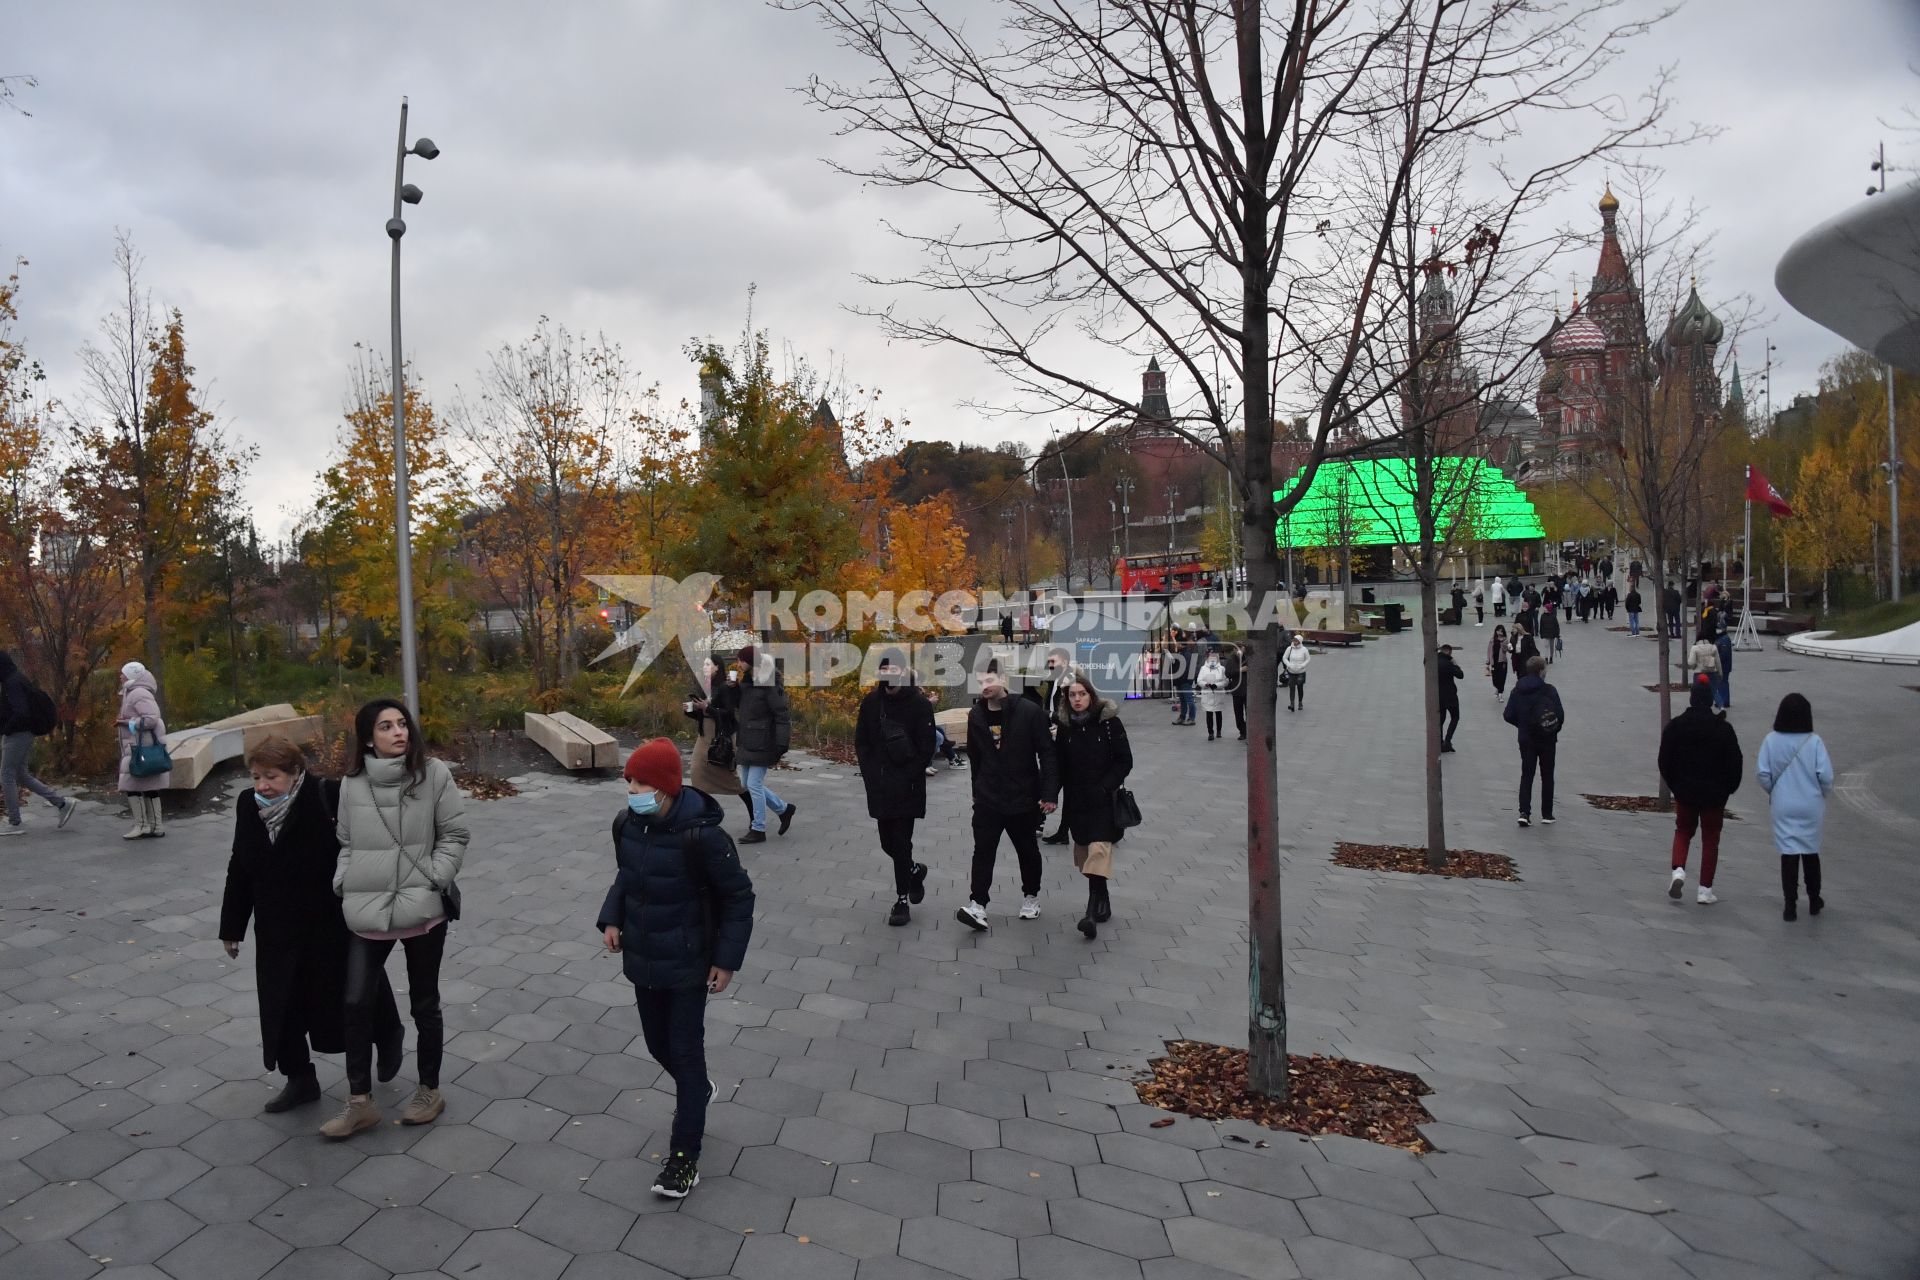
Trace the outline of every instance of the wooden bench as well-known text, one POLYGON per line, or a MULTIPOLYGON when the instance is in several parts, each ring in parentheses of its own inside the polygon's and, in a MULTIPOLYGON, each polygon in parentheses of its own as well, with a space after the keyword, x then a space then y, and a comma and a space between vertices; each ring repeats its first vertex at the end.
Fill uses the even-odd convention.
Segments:
POLYGON ((1303 630, 1296 633, 1303 636, 1308 643, 1328 647, 1351 647, 1361 645, 1364 640, 1363 634, 1357 631, 1339 630, 1303 630))
POLYGON ((528 712, 525 716, 525 730, 527 737, 548 752, 564 769, 575 770, 621 767, 620 750, 613 736, 569 712, 546 714, 528 712))
POLYGON ((300 714, 290 704, 275 704, 241 713, 197 727, 176 730, 167 734, 166 745, 173 762, 168 790, 194 790, 224 761, 241 757, 269 735, 279 735, 298 743, 318 741, 324 731, 321 717, 300 714))

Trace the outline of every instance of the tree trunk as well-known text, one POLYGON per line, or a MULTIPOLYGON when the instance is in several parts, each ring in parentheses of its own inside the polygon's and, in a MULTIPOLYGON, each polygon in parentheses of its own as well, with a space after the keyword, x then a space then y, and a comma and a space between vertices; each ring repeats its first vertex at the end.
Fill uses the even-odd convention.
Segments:
MULTIPOLYGON (((1269 251, 1268 147, 1260 0, 1234 0, 1246 181, 1240 210, 1241 336, 1247 546, 1260 548, 1251 563, 1250 585, 1261 600, 1277 586, 1271 451, 1269 304, 1265 274, 1269 251)), ((1249 889, 1249 960, 1248 1087, 1253 1092, 1284 1098, 1288 1089, 1281 885, 1279 881, 1275 741, 1277 634, 1270 624, 1253 635, 1249 710, 1247 865, 1249 889)))
MULTIPOLYGON (((1672 698, 1669 690, 1672 646, 1667 617, 1665 571, 1665 533, 1663 524, 1657 521, 1649 531, 1651 544, 1648 548, 1652 598, 1656 605, 1658 672, 1658 714, 1662 734, 1672 715, 1672 698)), ((1665 778, 1656 771, 1658 797, 1663 804, 1670 801, 1670 792, 1665 778)))
POLYGON ((1421 623, 1420 632, 1423 652, 1422 673, 1422 702, 1426 725, 1425 800, 1427 863, 1436 871, 1445 867, 1448 858, 1445 833, 1443 779, 1440 757, 1441 738, 1438 658, 1437 567, 1428 562, 1433 554, 1430 541, 1420 552, 1422 563, 1419 578, 1421 623))

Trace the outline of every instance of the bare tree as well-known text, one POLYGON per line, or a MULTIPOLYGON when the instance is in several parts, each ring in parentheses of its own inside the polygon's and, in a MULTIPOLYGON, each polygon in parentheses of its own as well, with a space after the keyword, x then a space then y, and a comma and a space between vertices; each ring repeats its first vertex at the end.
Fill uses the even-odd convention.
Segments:
POLYGON ((556 689, 578 669, 575 617, 586 572, 609 555, 620 526, 614 517, 624 451, 642 414, 642 394, 617 344, 580 338, 542 318, 530 339, 498 349, 481 372, 477 397, 457 402, 454 418, 481 472, 478 482, 483 511, 478 530, 485 570, 513 611, 529 643, 539 693, 556 689))
MULTIPOLYGON (((1593 156, 1651 139, 1664 110, 1659 91, 1630 108, 1598 87, 1601 73, 1646 20, 1619 20, 1611 0, 1002 0, 991 40, 937 0, 775 0, 814 13, 864 62, 870 77, 854 83, 811 82, 809 97, 882 145, 875 161, 842 167, 873 185, 954 193, 984 205, 985 219, 937 234, 902 233, 924 253, 916 276, 876 283, 918 287, 964 309, 967 321, 882 313, 892 336, 962 346, 986 357, 1012 382, 1025 410, 1076 413, 1094 429, 1133 416, 1130 400, 1085 371, 1088 342, 1176 361, 1193 390, 1171 425, 1227 471, 1240 512, 1254 598, 1270 597, 1277 579, 1272 453, 1277 391, 1298 402, 1314 432, 1303 492, 1348 398, 1359 414, 1400 393, 1397 379, 1357 380, 1427 135, 1417 130, 1378 174, 1372 201, 1348 199, 1349 159, 1374 121, 1451 93, 1459 110, 1451 132, 1495 161, 1527 124, 1550 122, 1567 156, 1508 175, 1506 205, 1515 215, 1593 156)), ((1284 1094, 1287 1080, 1274 749, 1275 628, 1253 635, 1247 844, 1250 909, 1249 1085, 1260 1092, 1284 1094)))

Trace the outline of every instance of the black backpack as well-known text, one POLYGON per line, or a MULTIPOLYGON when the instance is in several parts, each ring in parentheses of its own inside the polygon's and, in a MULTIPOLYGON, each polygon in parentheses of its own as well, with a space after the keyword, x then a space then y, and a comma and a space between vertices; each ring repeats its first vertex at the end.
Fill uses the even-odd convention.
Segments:
POLYGON ((1532 700, 1531 714, 1529 726, 1535 736, 1546 738, 1556 738, 1562 724, 1561 714, 1552 700, 1538 692, 1532 700))
POLYGON ((58 724, 58 709, 52 698, 41 689, 23 680, 26 724, 34 736, 46 736, 54 732, 58 724))

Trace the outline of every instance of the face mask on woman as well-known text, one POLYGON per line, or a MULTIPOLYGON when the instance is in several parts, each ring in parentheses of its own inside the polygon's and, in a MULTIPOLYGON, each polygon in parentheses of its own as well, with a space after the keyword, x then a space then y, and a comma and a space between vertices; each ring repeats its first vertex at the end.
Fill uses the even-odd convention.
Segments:
POLYGON ((637 816, 649 816, 657 812, 659 807, 659 797, 657 792, 628 794, 627 801, 630 811, 637 816))
POLYGON ((272 808, 286 800, 287 794, 270 797, 255 790, 252 794, 258 806, 263 810, 272 808))

